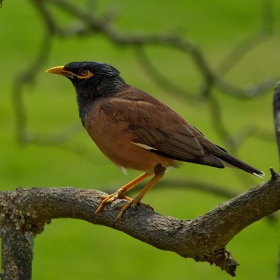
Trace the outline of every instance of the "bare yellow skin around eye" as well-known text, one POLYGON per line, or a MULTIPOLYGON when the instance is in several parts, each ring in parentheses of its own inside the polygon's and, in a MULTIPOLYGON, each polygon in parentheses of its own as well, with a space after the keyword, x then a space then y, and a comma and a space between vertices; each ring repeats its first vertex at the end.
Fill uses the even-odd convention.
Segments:
POLYGON ((76 76, 80 79, 87 79, 93 76, 94 76, 94 74, 88 70, 87 71, 87 75, 79 75, 79 74, 76 76))

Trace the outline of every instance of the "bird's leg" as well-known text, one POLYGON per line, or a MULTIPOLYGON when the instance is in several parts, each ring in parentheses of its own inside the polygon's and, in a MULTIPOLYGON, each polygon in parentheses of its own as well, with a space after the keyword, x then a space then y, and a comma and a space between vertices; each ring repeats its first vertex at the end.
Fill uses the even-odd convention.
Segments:
POLYGON ((161 164, 158 164, 154 169, 155 175, 149 182, 135 197, 135 198, 128 202, 124 204, 119 207, 121 210, 116 219, 115 222, 116 223, 118 222, 124 213, 128 208, 132 206, 133 207, 140 203, 144 206, 151 209, 153 208, 150 205, 140 202, 141 200, 150 189, 162 178, 166 170, 161 164))
POLYGON ((116 192, 107 196, 103 196, 101 197, 102 201, 101 203, 94 214, 95 215, 101 212, 106 203, 111 203, 115 200, 119 198, 120 199, 125 199, 129 201, 132 201, 132 199, 124 195, 125 193, 145 179, 150 176, 152 175, 148 173, 144 173, 132 181, 125 185, 116 192))

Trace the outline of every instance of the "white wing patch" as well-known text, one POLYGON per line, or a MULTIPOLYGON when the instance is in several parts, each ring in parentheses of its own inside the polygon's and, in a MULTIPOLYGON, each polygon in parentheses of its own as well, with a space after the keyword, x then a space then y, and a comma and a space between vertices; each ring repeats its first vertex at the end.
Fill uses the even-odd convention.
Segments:
POLYGON ((138 143, 132 142, 130 143, 134 143, 132 144, 136 145, 147 150, 155 150, 156 152, 156 149, 145 144, 138 143))
POLYGON ((127 175, 126 169, 122 166, 119 166, 119 167, 123 174, 127 175))

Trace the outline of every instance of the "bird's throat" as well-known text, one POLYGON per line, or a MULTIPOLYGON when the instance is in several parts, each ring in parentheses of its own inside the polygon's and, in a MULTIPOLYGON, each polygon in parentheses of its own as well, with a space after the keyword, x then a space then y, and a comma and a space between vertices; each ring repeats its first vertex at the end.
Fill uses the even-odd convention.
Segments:
POLYGON ((112 96, 116 94, 125 87, 127 86, 123 79, 122 80, 119 76, 120 79, 116 79, 116 78, 112 81, 108 81, 105 79, 97 84, 92 84, 89 86, 85 87, 77 86, 73 83, 75 87, 77 96, 77 101, 79 113, 83 126, 85 126, 85 120, 87 115, 90 111, 91 110, 94 103, 98 100, 112 96))

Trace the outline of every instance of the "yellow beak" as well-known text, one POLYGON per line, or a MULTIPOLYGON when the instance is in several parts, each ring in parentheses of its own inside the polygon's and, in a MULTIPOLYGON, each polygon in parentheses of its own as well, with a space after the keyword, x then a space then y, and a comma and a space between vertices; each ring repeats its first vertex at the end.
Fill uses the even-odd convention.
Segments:
POLYGON ((66 70, 64 70, 64 66, 57 66, 52 68, 51 68, 45 71, 46 73, 50 73, 62 75, 68 77, 72 77, 76 75, 71 72, 66 70))

